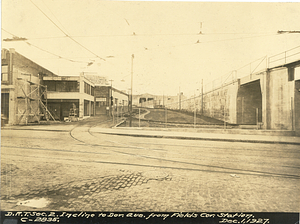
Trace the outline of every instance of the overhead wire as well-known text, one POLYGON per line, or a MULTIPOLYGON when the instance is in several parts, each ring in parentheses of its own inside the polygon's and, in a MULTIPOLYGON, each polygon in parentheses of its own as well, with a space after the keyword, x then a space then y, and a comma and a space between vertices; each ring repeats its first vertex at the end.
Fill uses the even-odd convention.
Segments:
POLYGON ((70 36, 62 29, 45 13, 31 0, 28 0, 46 17, 46 18, 52 22, 50 23, 52 23, 64 34, 73 41, 86 50, 98 58, 102 60, 106 61, 106 60, 90 50, 86 47, 80 43, 71 36, 70 36))
MULTIPOLYGON (((79 61, 70 59, 59 55, 51 52, 31 43, 27 41, 22 41, 24 42, 30 46, 34 47, 42 51, 57 57, 60 59, 62 59, 67 60, 71 62, 82 63, 89 63, 85 61, 79 61)), ((1 28, 2 30, 15 37, 17 37, 17 36, 8 31, 3 28, 1 28)))
MULTIPOLYGON (((114 36, 132 36, 136 37, 141 36, 161 36, 165 35, 174 36, 179 35, 184 36, 182 35, 198 36, 228 34, 242 34, 246 35, 251 34, 255 34, 253 33, 205 33, 183 34, 139 34, 135 32, 132 33, 134 34, 126 35, 108 35, 86 36, 72 36, 70 35, 62 29, 45 13, 31 0, 32 4, 36 6, 41 13, 53 23, 65 36, 59 37, 54 37, 28 38, 31 39, 45 39, 58 38, 62 38, 66 37, 69 38, 76 43, 91 53, 97 58, 99 58, 105 61, 107 61, 105 59, 99 56, 90 50, 74 39, 76 37, 93 37, 114 36)), ((225 39, 221 40, 203 41, 199 41, 199 40, 195 43, 184 44, 167 46, 165 47, 158 47, 152 48, 146 47, 145 46, 143 50, 137 51, 140 52, 149 51, 158 49, 171 48, 186 46, 197 44, 210 43, 224 41, 229 41, 233 40, 244 39, 260 37, 265 36, 278 35, 278 33, 275 34, 254 36, 225 39)), ((128 54, 117 54, 119 55, 110 56, 109 58, 122 56, 128 54)), ((50 54, 61 58, 64 58, 57 55, 50 52, 50 54)), ((129 27, 130 25, 126 18, 121 18, 126 21, 129 27)), ((60 23, 59 21, 47 6, 46 6, 53 15, 57 20, 60 23)), ((67 60, 74 62, 74 60, 68 59, 67 60)), ((33 46, 39 48, 40 50, 42 49, 38 47, 33 45, 33 46)), ((92 58, 90 57, 85 57, 87 58, 92 58)), ((47 52, 46 50, 43 51, 47 52)))
POLYGON ((82 63, 88 63, 90 62, 82 61, 78 61, 66 58, 53 53, 43 49, 37 46, 26 41, 25 43, 26 43, 30 46, 32 46, 38 49, 47 53, 55 56, 60 58, 61 59, 67 60, 71 62, 82 63))
MULTIPOLYGON (((135 35, 131 34, 110 34, 90 35, 73 35, 63 36, 43 37, 29 37, 26 39, 45 39, 66 38, 70 37, 77 38, 87 38, 114 37, 130 37, 137 36, 135 37, 150 36, 195 36, 218 35, 255 35, 253 34, 271 35, 275 34, 274 32, 264 33, 200 33, 202 34, 196 33, 188 33, 190 34, 181 33, 159 34, 140 34, 135 32, 135 35)), ((277 32, 276 35, 279 35, 277 32)), ((246 38, 248 37, 243 37, 246 38)))
MULTIPOLYGON (((217 40, 207 41, 197 41, 192 43, 173 45, 171 45, 163 47, 152 47, 154 48, 149 47, 142 49, 144 50, 135 51, 135 53, 157 50, 171 48, 175 48, 185 46, 201 45, 207 43, 213 43, 225 41, 239 40, 253 38, 264 37, 269 36, 273 36, 278 35, 277 33, 273 33, 273 34, 266 35, 250 36, 246 37, 242 37, 226 39, 217 40)), ((127 53, 123 53, 125 54, 118 54, 111 56, 107 56, 107 58, 115 58, 127 55, 127 53)), ((94 58, 92 57, 73 57, 76 58, 94 58)), ((106 62, 108 62, 107 59, 106 62)), ((201 35, 203 35, 202 33, 201 35)), ((31 39, 30 37, 29 39, 31 39)))
MULTIPOLYGON (((134 33, 130 35, 107 35, 87 36, 72 36, 70 35, 56 24, 46 13, 31 0, 29 1, 49 20, 66 36, 59 37, 29 38, 30 39, 42 39, 61 38, 66 37, 70 39, 83 48, 93 54, 96 58, 100 58, 100 59, 105 61, 107 60, 103 58, 96 54, 73 38, 78 37, 93 37, 114 36, 159 36, 168 35, 172 36, 181 35, 195 35, 199 36, 204 35, 210 35, 231 34, 246 34, 244 35, 250 34, 254 34, 252 33, 204 33, 184 34, 137 34, 136 32, 132 32, 134 33)), ((226 41, 242 39, 259 37, 264 36, 269 36, 267 35, 263 35, 259 36, 256 36, 244 37, 228 39, 211 41, 197 41, 196 44, 200 43, 210 43, 222 41, 226 41)), ((191 44, 183 44, 181 45, 175 45, 163 47, 150 48, 146 47, 143 51, 167 48, 184 46, 193 45, 191 44)), ((61 24, 54 14, 51 11, 45 3, 43 2, 52 14, 60 24, 61 24)), ((130 25, 126 18, 121 18, 125 20, 128 25, 129 27, 130 25)), ((278 33, 275 34, 278 35, 278 33)), ((140 52, 143 50, 139 51, 140 52)))
POLYGON ((15 35, 1 27, 2 30, 11 35, 14 37, 17 37, 15 35))
MULTIPOLYGON (((207 43, 212 43, 226 41, 239 40, 253 38, 264 37, 269 36, 273 36, 278 35, 277 33, 273 33, 273 34, 264 35, 252 36, 246 37, 242 37, 227 39, 218 40, 206 41, 196 41, 192 43, 181 44, 175 45, 171 45, 163 47, 152 47, 154 48, 148 47, 144 47, 144 49, 142 50, 135 51, 135 53, 143 52, 148 51, 165 49, 170 48, 175 48, 184 46, 188 46, 199 45, 207 43)), ((124 53, 125 54, 118 54, 114 55, 114 58, 120 57, 125 55, 129 55, 124 53)), ((201 33, 200 35, 202 35, 201 33)))
MULTIPOLYGON (((207 41, 199 41, 191 43, 185 44, 172 45, 163 47, 155 47, 153 48, 149 47, 142 49, 144 50, 135 51, 135 53, 149 51, 161 49, 174 48, 185 46, 199 45, 207 43, 212 43, 224 41, 240 40, 245 39, 261 37, 278 35, 277 33, 273 33, 273 34, 266 35, 250 36, 246 37, 242 37, 226 39, 217 40, 207 41)), ((83 62, 81 61, 77 61, 65 58, 50 52, 43 49, 35 45, 31 44, 33 46, 39 49, 55 56, 61 58, 74 62, 83 62)), ((111 56, 106 57, 108 58, 114 58, 126 55, 128 54, 123 53, 125 54, 119 54, 111 56)), ((9 32, 2 28, 2 30, 3 30, 13 36, 15 36, 15 35, 9 32)), ((66 36, 63 37, 67 37, 72 38, 71 36, 67 36, 69 35, 63 31, 66 36)), ((91 57, 73 57, 76 58, 93 58, 91 57)), ((42 38, 27 38, 30 39, 44 39, 42 38)), ((199 36, 199 34, 195 34, 195 36, 199 36)), ((96 58, 99 58, 97 57, 99 56, 95 55, 96 58)), ((200 34, 200 36, 202 35, 206 35, 204 34, 200 34)), ((50 40, 53 37, 49 37, 50 40)), ((55 37, 58 38, 62 38, 60 37, 55 37)))
MULTIPOLYGON (((49 11, 53 16, 59 23, 62 27, 62 29, 63 27, 65 31, 67 31, 67 30, 63 25, 58 19, 55 15, 50 9, 47 5, 48 4, 44 4, 46 3, 42 0, 43 4, 46 6, 49 11)), ((70 32, 65 32, 68 33, 69 36, 69 33, 70 32)))

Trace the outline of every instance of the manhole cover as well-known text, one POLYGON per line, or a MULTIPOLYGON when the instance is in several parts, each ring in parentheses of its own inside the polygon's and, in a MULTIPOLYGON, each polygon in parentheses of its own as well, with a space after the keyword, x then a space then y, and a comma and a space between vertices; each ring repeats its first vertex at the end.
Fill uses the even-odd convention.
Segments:
POLYGON ((142 177, 143 176, 149 179, 157 179, 155 180, 163 179, 169 176, 168 175, 168 174, 164 172, 160 171, 154 170, 153 171, 149 171, 142 173, 142 177))
POLYGON ((37 208, 41 208, 46 207, 48 203, 49 203, 47 199, 43 198, 39 198, 41 199, 33 199, 24 201, 20 201, 16 204, 19 205, 24 206, 37 208))

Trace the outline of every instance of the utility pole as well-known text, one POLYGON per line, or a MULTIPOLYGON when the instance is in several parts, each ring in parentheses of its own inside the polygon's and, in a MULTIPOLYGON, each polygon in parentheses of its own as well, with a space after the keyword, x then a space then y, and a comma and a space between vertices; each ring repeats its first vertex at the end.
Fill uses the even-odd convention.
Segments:
POLYGON ((196 128, 196 114, 197 116, 196 111, 196 94, 194 91, 194 128, 196 128))
POLYGON ((181 110, 181 96, 180 85, 179 88, 179 110, 181 110))
POLYGON ((131 61, 131 89, 130 104, 130 127, 132 127, 132 109, 133 101, 132 103, 133 97, 133 64, 134 54, 132 54, 131 61))
POLYGON ((167 108, 166 107, 164 108, 165 112, 165 128, 167 128, 167 108))
POLYGON ((113 113, 113 104, 112 100, 113 102, 113 97, 112 92, 113 94, 112 87, 112 82, 115 80, 108 80, 111 82, 111 86, 110 91, 111 89, 110 93, 109 106, 110 110, 109 113, 110 111, 109 116, 111 117, 113 113))
POLYGON ((202 78, 201 85, 201 113, 203 116, 203 110, 204 112, 203 107, 203 80, 202 78))
POLYGON ((139 109, 139 128, 140 126, 140 107, 139 109))

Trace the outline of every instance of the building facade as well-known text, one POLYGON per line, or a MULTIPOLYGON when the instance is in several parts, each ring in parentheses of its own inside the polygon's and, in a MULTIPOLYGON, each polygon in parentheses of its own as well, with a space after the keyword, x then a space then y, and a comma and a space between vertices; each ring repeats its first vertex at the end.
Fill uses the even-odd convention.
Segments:
POLYGON ((82 73, 78 76, 58 76, 11 49, 2 49, 1 97, 1 116, 2 124, 16 125, 37 122, 44 120, 52 120, 63 121, 67 119, 72 119, 76 120, 91 116, 98 114, 105 114, 110 115, 128 113, 129 101, 128 94, 107 85, 107 78, 89 74, 82 73))
POLYGON ((181 105, 185 102, 186 98, 187 97, 183 95, 183 93, 176 95, 178 96, 162 95, 157 95, 149 94, 145 93, 147 94, 135 95, 133 97, 133 105, 135 105, 141 107, 158 108, 162 108, 166 107, 170 109, 177 109, 181 108, 181 105))
POLYGON ((112 113, 116 114, 120 114, 127 113, 129 109, 129 95, 125 93, 110 86, 102 86, 96 85, 95 88, 95 104, 96 102, 95 109, 95 114, 97 115, 104 114, 111 115, 112 113))
POLYGON ((95 87, 93 83, 82 74, 79 76, 69 76, 47 77, 43 77, 43 85, 47 87, 47 105, 48 109, 56 120, 63 120, 70 117, 81 118, 94 115, 94 93, 95 87))
POLYGON ((18 53, 13 49, 2 49, 1 60, 2 71, 1 74, 1 116, 2 124, 11 124, 9 125, 23 124, 33 122, 39 122, 43 116, 47 116, 47 110, 45 104, 45 88, 41 83, 42 77, 54 77, 58 76, 18 53))

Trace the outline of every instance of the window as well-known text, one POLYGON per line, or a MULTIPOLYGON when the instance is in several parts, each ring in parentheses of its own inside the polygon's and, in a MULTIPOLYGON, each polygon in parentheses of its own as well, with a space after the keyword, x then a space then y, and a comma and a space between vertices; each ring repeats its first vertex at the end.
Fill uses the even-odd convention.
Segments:
POLYGON ((84 93, 91 95, 90 88, 91 90, 91 86, 85 82, 84 83, 84 93))
POLYGON ((3 67, 2 65, 1 80, 3 82, 8 82, 9 81, 8 78, 8 65, 4 65, 3 67))
POLYGON ((94 96, 94 89, 96 88, 92 87, 91 88, 91 95, 94 96))
POLYGON ((45 84, 47 86, 47 90, 50 91, 56 91, 55 82, 56 81, 44 81, 44 86, 45 84))
POLYGON ((87 83, 85 81, 84 84, 84 93, 94 96, 95 90, 95 88, 87 83))
POLYGON ((79 86, 77 82, 78 81, 44 81, 44 85, 46 85, 48 91, 67 92, 79 92, 79 86))

